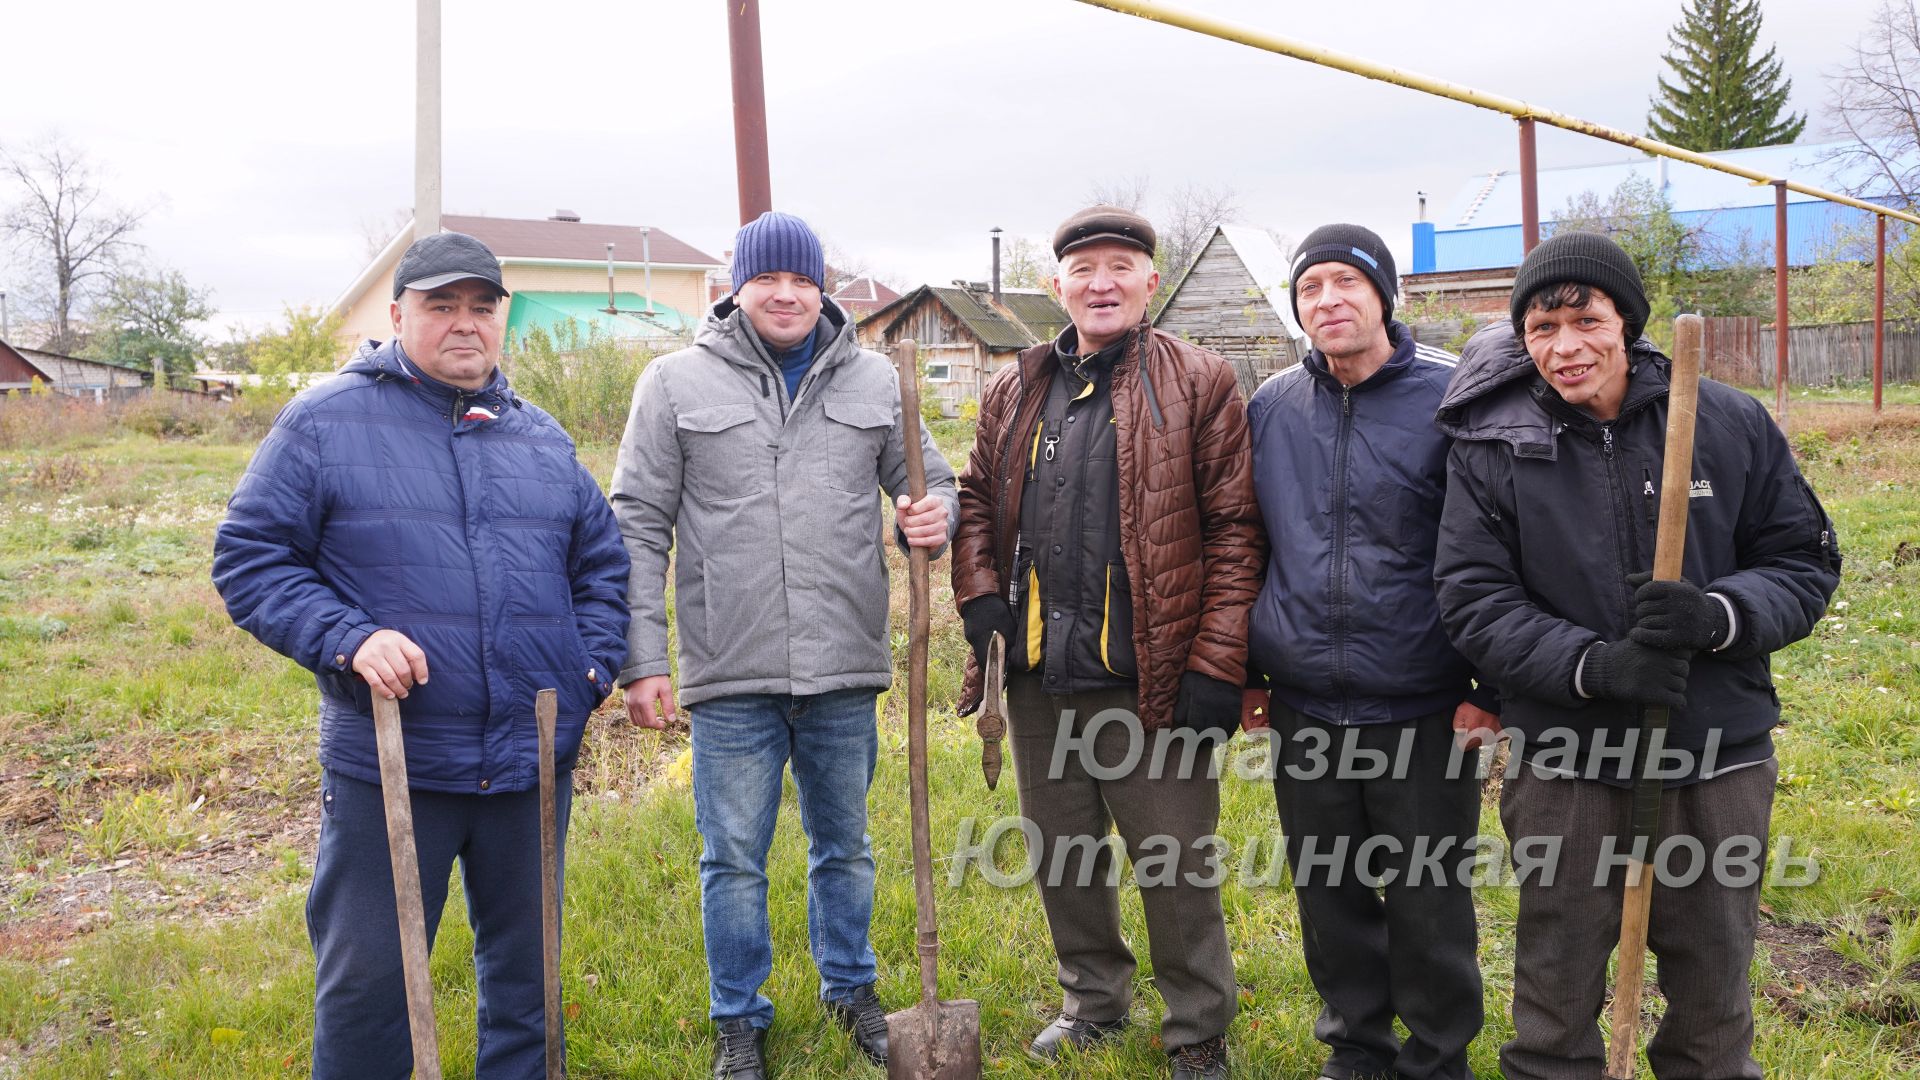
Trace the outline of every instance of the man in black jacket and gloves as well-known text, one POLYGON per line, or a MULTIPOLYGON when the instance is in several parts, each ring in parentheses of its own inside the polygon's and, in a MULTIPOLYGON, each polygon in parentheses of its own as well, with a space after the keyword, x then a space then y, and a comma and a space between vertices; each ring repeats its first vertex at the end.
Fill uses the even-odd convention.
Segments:
POLYGON ((1607 959, 1618 938, 1625 864, 1634 847, 1628 823, 1633 750, 1645 706, 1671 708, 1664 745, 1649 743, 1648 762, 1664 783, 1658 839, 1643 852, 1656 872, 1648 938, 1668 1007, 1646 1054, 1656 1077, 1756 1078, 1749 971, 1776 767, 1770 736, 1779 714, 1767 657, 1810 632, 1838 584, 1840 558, 1831 522, 1796 467, 1783 435, 1755 399, 1709 380, 1700 385, 1683 580, 1650 582, 1671 364, 1642 334, 1650 307, 1636 267, 1616 244, 1599 234, 1561 233, 1531 251, 1517 273, 1509 325, 1491 326, 1469 342, 1438 417, 1454 440, 1436 570, 1442 614, 1456 647, 1499 685, 1518 763, 1504 784, 1501 813, 1520 875, 1513 1009, 1515 1035, 1499 1056, 1508 1080, 1599 1076, 1604 1058, 1596 1021, 1605 993, 1607 959))

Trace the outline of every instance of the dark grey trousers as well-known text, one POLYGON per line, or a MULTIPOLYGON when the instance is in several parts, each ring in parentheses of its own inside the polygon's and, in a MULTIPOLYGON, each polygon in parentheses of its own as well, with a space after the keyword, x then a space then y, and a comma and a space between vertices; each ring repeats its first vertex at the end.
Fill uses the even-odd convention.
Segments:
MULTIPOLYGON (((1501 1048, 1500 1065, 1507 1080, 1598 1080, 1604 1071, 1604 1045, 1598 1020, 1607 990, 1607 960, 1618 944, 1624 871, 1614 867, 1596 887, 1605 836, 1614 834, 1613 852, 1628 850, 1630 791, 1589 780, 1539 775, 1524 763, 1503 789, 1501 817, 1512 847, 1527 837, 1561 837, 1553 883, 1536 876, 1521 882, 1517 924, 1513 1012, 1516 1037, 1501 1048)), ((1751 884, 1724 884, 1716 877, 1712 856, 1728 838, 1750 837, 1765 845, 1778 764, 1770 760, 1705 781, 1666 790, 1661 805, 1661 839, 1695 837, 1706 853, 1707 864, 1696 880, 1682 887, 1675 882, 1695 867, 1677 844, 1667 865, 1674 877, 1656 873, 1647 935, 1667 1009, 1645 1052, 1658 1080, 1758 1080, 1764 1075, 1750 1053, 1754 1032, 1749 974, 1757 925, 1762 858, 1754 857, 1751 884)))
POLYGON ((1224 1033, 1237 1011, 1236 989, 1218 887, 1231 868, 1230 853, 1200 842, 1216 833, 1219 814, 1218 780, 1207 775, 1211 754, 1195 754, 1192 770, 1182 770, 1178 744, 1140 731, 1135 690, 1126 688, 1057 696, 1046 694, 1032 674, 1009 674, 1008 717, 1021 812, 1038 830, 1041 840, 1036 879, 1055 949, 1066 1013, 1093 1021, 1111 1021, 1128 1015, 1136 961, 1121 932, 1117 879, 1120 871, 1108 835, 1116 828, 1140 880, 1154 983, 1167 1007, 1160 1034, 1168 1052, 1224 1033), (1110 709, 1126 721, 1096 724, 1091 771, 1078 749, 1056 754, 1062 739, 1079 740, 1098 717, 1110 709), (1152 775, 1155 743, 1172 747, 1157 778, 1152 775), (1124 769, 1132 744, 1143 748, 1135 765, 1124 769))
POLYGON ((1453 745, 1449 714, 1405 722, 1342 728, 1309 718, 1275 701, 1270 722, 1277 738, 1275 790, 1299 907, 1305 963, 1324 1004, 1313 1033, 1331 1049, 1322 1074, 1336 1078, 1404 1077, 1408 1080, 1472 1080, 1466 1049, 1483 1024, 1482 985, 1476 955, 1476 918, 1467 870, 1478 825, 1480 784, 1470 754, 1454 779, 1447 776, 1453 745), (1368 769, 1337 770, 1348 741, 1354 749, 1388 755, 1388 774, 1374 778, 1368 769), (1409 1031, 1404 1044, 1393 1030, 1396 1014, 1409 1031), (1355 864, 1369 840, 1375 848, 1364 867, 1355 864), (1400 753, 1402 736, 1410 733, 1407 753, 1400 753), (1302 871, 1302 854, 1316 855, 1302 871))

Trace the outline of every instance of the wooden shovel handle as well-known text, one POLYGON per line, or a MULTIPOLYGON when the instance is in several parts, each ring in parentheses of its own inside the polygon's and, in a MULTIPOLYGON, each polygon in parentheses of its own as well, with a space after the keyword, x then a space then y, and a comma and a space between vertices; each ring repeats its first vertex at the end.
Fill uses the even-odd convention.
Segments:
POLYGON ((419 1080, 440 1080, 441 1074, 416 841, 413 825, 398 701, 372 690, 375 734, 395 891, 404 978, 415 1073, 419 1080))
MULTIPOLYGON (((939 947, 931 864, 927 734, 925 720, 930 613, 928 552, 922 547, 909 548, 910 618, 908 721, 911 814, 917 921, 917 950, 920 962, 923 1000, 931 1009, 937 1007, 937 959, 939 947)), ((917 346, 911 339, 896 344, 892 354, 899 374, 904 451, 912 502, 917 502, 927 494, 920 431, 917 346)))
MULTIPOLYGON (((1657 580, 1678 580, 1682 575, 1691 488, 1691 479, 1704 325, 1699 315, 1681 315, 1676 321, 1653 573, 1657 580)), ((1647 861, 1631 859, 1626 873, 1606 1075, 1610 1080, 1633 1080, 1644 984, 1644 964, 1654 875, 1647 861)), ((1657 838, 1662 781, 1647 774, 1648 745, 1656 732, 1666 729, 1669 711, 1662 705, 1644 711, 1637 748, 1632 811, 1632 832, 1637 842, 1644 837, 1644 854, 1651 860, 1657 838)))

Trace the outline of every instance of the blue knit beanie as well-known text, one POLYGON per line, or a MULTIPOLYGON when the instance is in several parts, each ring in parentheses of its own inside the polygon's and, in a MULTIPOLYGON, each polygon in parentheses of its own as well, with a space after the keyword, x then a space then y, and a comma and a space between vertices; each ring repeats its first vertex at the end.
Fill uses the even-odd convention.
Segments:
POLYGON ((785 271, 805 276, 817 286, 824 287, 825 275, 824 257, 819 239, 806 223, 798 217, 774 211, 768 211, 741 228, 737 234, 731 272, 732 287, 737 292, 746 282, 763 273, 785 271))

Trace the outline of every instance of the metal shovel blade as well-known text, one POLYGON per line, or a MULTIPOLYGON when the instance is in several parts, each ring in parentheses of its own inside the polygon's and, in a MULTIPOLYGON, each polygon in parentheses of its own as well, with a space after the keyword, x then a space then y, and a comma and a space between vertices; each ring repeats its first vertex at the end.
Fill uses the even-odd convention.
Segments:
POLYGON ((952 1001, 924 1002, 888 1015, 888 1056, 887 1075, 890 1080, 977 1080, 982 1074, 979 1008, 978 1001, 967 999, 952 1001))

